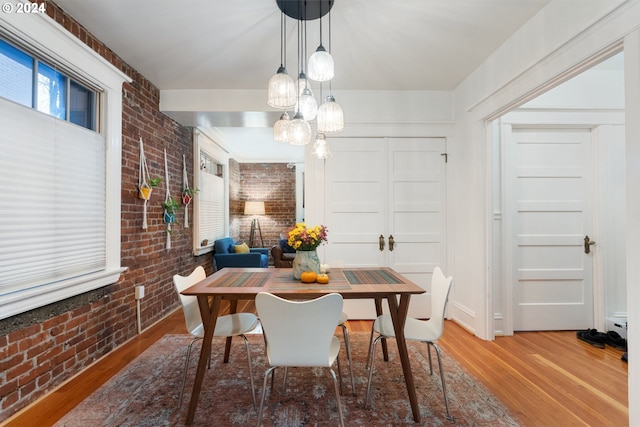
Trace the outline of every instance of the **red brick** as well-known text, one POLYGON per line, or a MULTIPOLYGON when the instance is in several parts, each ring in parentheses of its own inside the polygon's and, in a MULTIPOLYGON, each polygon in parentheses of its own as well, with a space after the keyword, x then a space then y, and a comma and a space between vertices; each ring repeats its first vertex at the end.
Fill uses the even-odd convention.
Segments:
POLYGON ((16 331, 8 334, 7 338, 9 343, 20 341, 38 333, 41 331, 41 324, 36 324, 21 330, 16 331))
POLYGON ((24 354, 22 353, 17 353, 0 362, 0 372, 4 372, 9 370, 15 367, 24 362, 25 358, 24 354))

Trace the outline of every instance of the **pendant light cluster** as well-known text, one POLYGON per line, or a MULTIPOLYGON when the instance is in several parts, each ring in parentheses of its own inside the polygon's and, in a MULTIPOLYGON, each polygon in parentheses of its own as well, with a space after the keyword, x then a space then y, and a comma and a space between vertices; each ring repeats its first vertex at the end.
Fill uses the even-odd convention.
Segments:
POLYGON ((310 122, 316 121, 316 135, 313 154, 316 158, 327 159, 331 154, 324 134, 338 132, 344 129, 344 114, 332 93, 331 80, 334 76, 334 61, 330 53, 331 47, 331 30, 330 11, 334 0, 275 0, 281 12, 281 63, 275 75, 270 79, 268 89, 268 105, 283 110, 281 117, 274 125, 274 140, 296 145, 306 145, 311 142, 313 133, 310 122), (298 27, 298 78, 295 82, 288 74, 286 68, 286 15, 296 20, 298 27), (320 44, 306 62, 306 21, 320 18, 320 44), (322 17, 329 13, 329 51, 324 47, 322 17), (322 102, 319 106, 311 86, 311 80, 320 83, 320 98, 322 102), (322 100, 322 82, 329 82, 329 94, 322 100), (293 117, 286 111, 293 110, 293 117), (308 65, 306 74, 304 66, 308 65))

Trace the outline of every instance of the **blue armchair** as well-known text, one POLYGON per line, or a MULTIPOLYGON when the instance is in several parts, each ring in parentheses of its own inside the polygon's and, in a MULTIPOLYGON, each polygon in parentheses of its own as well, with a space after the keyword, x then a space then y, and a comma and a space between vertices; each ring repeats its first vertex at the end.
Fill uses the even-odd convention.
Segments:
POLYGON ((268 268, 268 248, 250 248, 250 252, 246 253, 235 253, 235 244, 232 238, 223 238, 214 241, 214 251, 213 256, 217 270, 227 267, 257 267, 268 268))

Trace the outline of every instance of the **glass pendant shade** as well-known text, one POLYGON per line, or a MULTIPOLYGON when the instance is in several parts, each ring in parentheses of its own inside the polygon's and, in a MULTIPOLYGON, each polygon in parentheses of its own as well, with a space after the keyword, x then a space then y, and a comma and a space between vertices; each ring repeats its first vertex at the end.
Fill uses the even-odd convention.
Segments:
POLYGON ((328 95, 324 103, 318 108, 317 119, 317 129, 319 133, 330 133, 342 131, 344 128, 344 115, 341 106, 337 103, 332 95, 328 95))
POLYGON ((330 158, 332 154, 326 140, 326 136, 322 133, 318 133, 316 137, 316 141, 315 141, 312 153, 313 157, 320 159, 325 159, 330 158))
POLYGON ((274 125, 274 140, 281 142, 289 142, 290 134, 291 121, 287 113, 285 111, 278 121, 274 125))
POLYGON ((302 114, 298 111, 291 122, 289 132, 290 130, 290 137, 288 142, 293 145, 306 145, 310 142, 311 138, 311 129, 309 123, 304 120, 302 114))
POLYGON ((325 49, 321 44, 317 49, 316 52, 311 55, 308 62, 308 77, 315 81, 322 82, 330 80, 334 77, 334 61, 332 56, 325 49))
POLYGON ((293 107, 296 102, 296 92, 295 83, 291 77, 287 73, 286 68, 280 66, 276 74, 269 80, 268 91, 268 105, 277 108, 284 109, 293 107))
POLYGON ((299 99, 298 106, 297 110, 301 113, 305 121, 310 121, 315 119, 318 111, 318 106, 317 102, 309 88, 305 88, 302 94, 299 99))
POLYGON ((295 88, 297 89, 298 93, 299 96, 303 96, 303 93, 305 89, 307 89, 311 92, 311 96, 314 96, 313 92, 307 78, 306 74, 302 71, 299 75, 298 79, 295 84, 295 88))

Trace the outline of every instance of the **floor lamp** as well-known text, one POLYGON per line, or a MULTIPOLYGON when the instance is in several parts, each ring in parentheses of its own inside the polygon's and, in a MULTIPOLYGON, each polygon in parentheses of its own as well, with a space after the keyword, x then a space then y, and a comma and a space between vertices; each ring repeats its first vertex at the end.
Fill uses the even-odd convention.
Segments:
POLYGON ((264 244, 260 226, 257 216, 265 214, 265 206, 264 202, 258 201, 246 201, 245 203, 244 214, 254 216, 251 222, 250 236, 249 241, 249 246, 254 248, 254 241, 256 232, 256 228, 260 238, 260 247, 264 247, 264 244))

